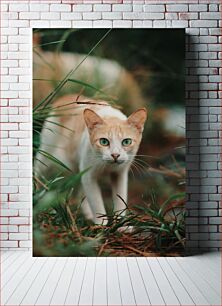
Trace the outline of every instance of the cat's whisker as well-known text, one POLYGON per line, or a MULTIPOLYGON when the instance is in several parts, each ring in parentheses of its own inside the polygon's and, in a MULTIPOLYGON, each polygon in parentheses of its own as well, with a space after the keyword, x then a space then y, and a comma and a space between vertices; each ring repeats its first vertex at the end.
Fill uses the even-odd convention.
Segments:
POLYGON ((140 159, 135 158, 134 160, 138 162, 145 167, 149 168, 150 166, 151 168, 151 165, 144 161, 140 159))
POLYGON ((139 168, 141 172, 146 173, 147 169, 142 165, 136 161, 134 159, 134 165, 135 165, 139 168))

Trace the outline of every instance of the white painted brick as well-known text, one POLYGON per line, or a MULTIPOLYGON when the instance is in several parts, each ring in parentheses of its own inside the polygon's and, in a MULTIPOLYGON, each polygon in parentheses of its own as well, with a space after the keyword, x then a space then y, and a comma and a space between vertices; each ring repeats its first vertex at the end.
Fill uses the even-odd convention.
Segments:
POLYGON ((134 4, 133 7, 133 11, 136 12, 142 12, 143 10, 143 5, 139 4, 134 4))
POLYGON ((137 12, 123 12, 123 19, 154 19, 152 20, 160 19, 164 19, 164 14, 162 13, 145 13, 141 12, 143 13, 137 12))
POLYGON ((201 12, 202 11, 207 11, 207 4, 189 4, 189 11, 201 12))
POLYGON ((25 11, 24 12, 29 10, 29 5, 27 4, 20 3, 22 4, 9 4, 9 12, 15 12, 13 11, 17 12, 21 12, 25 11))
POLYGON ((217 21, 215 20, 191 20, 190 22, 190 26, 193 27, 209 27, 209 28, 213 27, 217 27, 217 21))
POLYGON ((19 13, 19 19, 40 19, 40 13, 38 12, 21 12, 23 13, 19 13))
POLYGON ((172 20, 172 26, 176 28, 184 28, 188 27, 188 21, 186 20, 172 20))
MULTIPOLYGON (((77 28, 92 28, 93 22, 90 20, 81 20, 75 21, 76 20, 72 21, 72 27, 77 28)), ((96 22, 98 21, 93 21, 96 22)))
POLYGON ((172 27, 172 21, 170 20, 154 20, 153 23, 153 27, 158 28, 172 27))
POLYGON ((77 5, 73 5, 73 11, 80 12, 89 12, 93 10, 93 6, 90 4, 75 4, 77 5))
POLYGON ((95 4, 93 5, 93 9, 96 13, 96 11, 102 12, 106 12, 111 11, 111 5, 109 4, 95 4))
POLYGON ((19 226, 19 232, 25 233, 30 232, 31 232, 30 226, 26 226, 28 225, 24 226, 19 226))
POLYGON ((18 177, 18 171, 12 170, 2 170, 1 173, 1 177, 11 178, 16 177, 18 177))
MULTIPOLYGON (((45 12, 41 13, 40 19, 47 20, 58 20, 60 17, 60 13, 56 12, 45 12)), ((68 13, 61 13, 64 14, 70 14, 68 13)), ((60 19, 65 19, 64 17, 60 19)))
POLYGON ((65 20, 61 21, 54 20, 50 21, 50 26, 53 28, 70 28, 71 26, 71 21, 66 21, 68 20, 64 21, 65 20))
POLYGON ((10 18, 9 23, 9 27, 29 27, 29 21, 27 20, 11 20, 10 18))
POLYGON ((19 247, 22 248, 31 248, 32 246, 32 242, 30 241, 19 241, 19 247))
POLYGON ((2 28, 1 31, 1 35, 18 35, 18 28, 14 27, 16 28, 11 28, 13 27, 9 28, 8 27, 6 28, 2 28))
POLYGON ((20 209, 19 212, 19 216, 22 217, 29 217, 30 215, 30 210, 28 209, 20 209))
POLYGON ((93 21, 93 27, 96 28, 111 28, 112 26, 112 21, 110 20, 97 20, 93 21))
POLYGON ((1 130, 7 130, 11 131, 14 130, 18 130, 18 123, 5 123, 1 125, 1 130))
POLYGON ((5 217, 0 217, 0 224, 2 225, 10 223, 9 222, 9 218, 5 217))
POLYGON ((122 13, 120 12, 104 12, 106 13, 102 13, 102 19, 115 20, 122 19, 123 17, 122 13))
POLYGON ((173 20, 177 20, 178 18, 178 13, 165 13, 165 19, 173 20))
POLYGON ((162 5, 144 5, 144 11, 147 12, 159 12, 157 13, 161 12, 165 12, 165 8, 164 5, 160 4, 162 5))
POLYGON ((14 247, 17 248, 18 246, 18 241, 1 241, 0 243, 0 247, 3 248, 10 248, 14 247))
POLYGON ((143 20, 143 28, 152 28, 153 24, 154 23, 150 20, 143 20))
POLYGON ((30 117, 26 115, 9 115, 9 121, 12 122, 28 122, 30 121, 30 117))
POLYGON ((30 23, 30 27, 35 28, 49 28, 50 26, 50 21, 48 20, 31 20, 30 23))
POLYGON ((67 4, 51 4, 50 7, 50 11, 61 12, 67 12, 71 11, 71 5, 67 4))
POLYGON ((12 240, 28 240, 28 233, 10 233, 9 235, 9 239, 12 240))
POLYGON ((30 3, 29 6, 30 7, 30 11, 39 12, 48 12, 49 10, 49 4, 41 3, 40 4, 34 3, 30 3))
POLYGON ((214 12, 219 11, 219 5, 217 4, 209 4, 209 11, 216 11, 214 12))
MULTIPOLYGON (((18 216, 18 210, 6 209, 1 209, 1 216, 3 217, 7 217, 18 216)), ((14 186, 16 187, 12 186, 14 187, 11 187, 14 194, 16 192, 15 189, 19 187, 14 186)), ((10 189, 10 187, 5 186, 1 187, 4 188, 6 190, 10 189)), ((11 191, 7 191, 9 192, 4 192, 7 193, 11 193, 11 191)))
POLYGON ((166 5, 166 8, 167 12, 187 12, 188 10, 188 5, 184 4, 170 4, 172 5, 168 4, 170 5, 166 5))
POLYGON ((132 5, 128 4, 113 4, 112 7, 112 11, 123 12, 133 11, 132 10, 132 5))
POLYGON ((1 60, 1 66, 4 67, 18 67, 18 61, 16 60, 1 60))
MULTIPOLYGON (((97 20, 102 18, 102 14, 99 12, 88 12, 81 14, 83 15, 83 19, 88 20, 97 20)), ((105 14, 112 14, 110 13, 102 13, 105 14)))
POLYGON ((143 26, 143 21, 141 20, 133 20, 133 28, 142 28, 143 26))
POLYGON ((10 99, 9 101, 9 105, 12 106, 29 106, 31 104, 28 99, 10 99))
POLYGON ((12 43, 8 45, 9 52, 10 51, 18 51, 19 49, 18 44, 12 44, 12 43))
POLYGON ((64 20, 81 20, 82 18, 82 14, 80 13, 74 12, 70 12, 72 13, 61 13, 61 19, 64 20))
POLYGON ((201 12, 200 15, 200 19, 203 19, 207 20, 211 19, 220 20, 221 16, 222 15, 218 12, 219 13, 213 12, 201 12))
POLYGON ((15 139, 7 138, 9 139, 5 138, 3 139, 2 140, 2 145, 5 146, 10 146, 15 145, 13 146, 18 145, 18 141, 19 140, 15 139))
POLYGON ((122 28, 128 28, 132 27, 132 21, 130 20, 114 20, 113 23, 113 27, 122 28))

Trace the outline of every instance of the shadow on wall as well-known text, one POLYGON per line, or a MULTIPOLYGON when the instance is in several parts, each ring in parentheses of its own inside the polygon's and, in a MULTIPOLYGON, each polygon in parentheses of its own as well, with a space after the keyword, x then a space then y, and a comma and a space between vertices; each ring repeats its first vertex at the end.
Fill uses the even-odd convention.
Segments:
POLYGON ((199 239, 200 225, 206 227, 208 225, 201 224, 200 207, 200 202, 204 194, 201 193, 200 182, 201 173, 200 164, 200 146, 201 138, 200 131, 201 127, 200 124, 201 120, 200 115, 199 88, 200 90, 199 81, 199 77, 197 69, 198 65, 197 52, 192 52, 195 56, 195 58, 189 55, 191 50, 196 46, 193 42, 193 37, 189 35, 186 35, 186 46, 185 61, 186 73, 185 77, 186 111, 186 138, 187 142, 186 161, 187 180, 186 185, 187 196, 186 207, 187 214, 186 221, 186 255, 193 255, 200 252, 199 243, 199 239))

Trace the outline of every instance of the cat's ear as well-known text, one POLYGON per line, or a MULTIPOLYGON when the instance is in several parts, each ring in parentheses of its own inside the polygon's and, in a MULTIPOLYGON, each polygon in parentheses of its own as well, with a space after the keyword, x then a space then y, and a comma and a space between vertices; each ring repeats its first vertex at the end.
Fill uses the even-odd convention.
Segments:
POLYGON ((142 109, 139 109, 130 115, 127 120, 129 124, 135 127, 141 132, 143 131, 143 127, 145 122, 147 118, 147 110, 144 108, 140 108, 142 109))
POLYGON ((97 126, 98 125, 100 125, 104 123, 103 119, 97 114, 92 110, 90 109, 85 109, 83 113, 85 122, 89 130, 91 130, 97 126))

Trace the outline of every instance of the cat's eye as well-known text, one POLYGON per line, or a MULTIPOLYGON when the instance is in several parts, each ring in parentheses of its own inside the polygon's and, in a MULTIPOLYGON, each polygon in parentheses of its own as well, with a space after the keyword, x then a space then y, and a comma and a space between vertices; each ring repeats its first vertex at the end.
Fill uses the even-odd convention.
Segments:
POLYGON ((127 139, 123 139, 122 144, 124 146, 128 146, 132 144, 132 139, 130 138, 125 138, 127 139))
POLYGON ((109 140, 105 138, 100 138, 100 140, 99 141, 102 146, 108 146, 109 144, 109 140))

